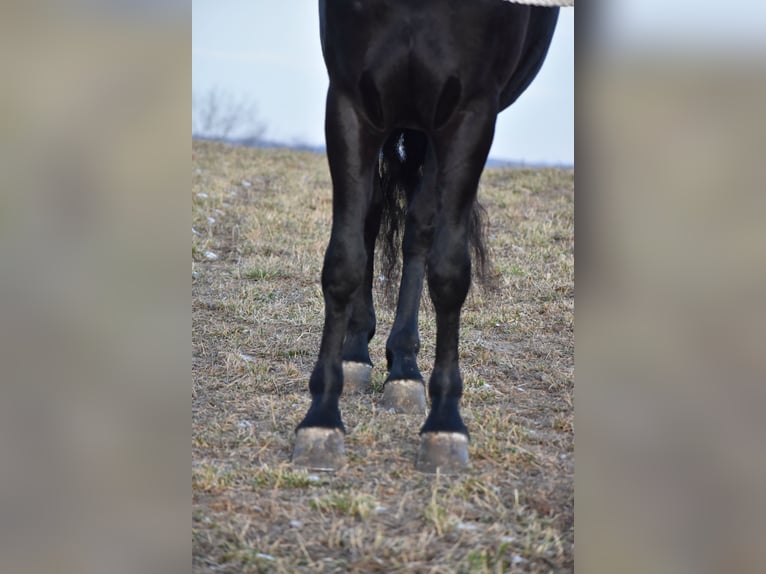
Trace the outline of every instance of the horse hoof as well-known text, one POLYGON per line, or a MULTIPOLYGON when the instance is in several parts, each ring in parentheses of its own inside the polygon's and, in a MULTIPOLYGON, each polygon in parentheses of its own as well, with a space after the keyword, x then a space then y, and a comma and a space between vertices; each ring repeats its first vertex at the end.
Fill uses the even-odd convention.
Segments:
POLYGON ((395 380, 391 381, 387 381, 384 386, 383 405, 386 409, 394 409, 396 413, 415 414, 424 414, 427 408, 424 383, 417 380, 395 380))
POLYGON ((344 393, 362 393, 368 390, 370 387, 372 375, 372 365, 366 363, 356 362, 344 361, 342 365, 343 371, 344 393))
POLYGON ((461 472, 469 466, 468 451, 468 439, 465 434, 454 432, 427 432, 422 435, 416 462, 416 470, 427 473, 434 473, 453 474, 461 472))
POLYGON ((294 465, 312 470, 329 471, 334 471, 342 467, 345 463, 344 446, 344 435, 342 430, 313 427, 297 429, 292 461, 294 465))

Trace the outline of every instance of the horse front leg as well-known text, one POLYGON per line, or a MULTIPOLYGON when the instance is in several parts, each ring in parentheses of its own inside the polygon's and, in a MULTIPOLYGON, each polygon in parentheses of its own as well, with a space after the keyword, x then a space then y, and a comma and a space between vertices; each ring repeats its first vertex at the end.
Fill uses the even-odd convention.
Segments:
POLYGON ((411 145, 407 160, 415 165, 408 166, 410 172, 423 174, 402 179, 407 191, 408 204, 404 235, 402 243, 403 260, 400 286, 394 323, 386 344, 386 350, 389 372, 384 388, 383 406, 398 413, 423 414, 427 407, 424 381, 417 363, 417 358, 420 348, 418 325, 419 308, 424 284, 426 261, 434 237, 434 219, 437 208, 436 187, 436 161, 432 146, 428 146, 425 134, 417 134, 416 147, 411 145))
POLYGON ((342 362, 344 386, 345 392, 362 393, 370 388, 373 365, 369 353, 369 343, 376 331, 376 318, 372 293, 374 266, 374 248, 381 222, 382 208, 382 194, 380 178, 374 176, 373 195, 364 226, 364 241, 366 257, 365 273, 361 288, 354 293, 351 303, 351 309, 342 354, 342 362))
POLYGON ((342 348, 351 310, 352 299, 362 287, 368 258, 365 246, 365 224, 373 192, 373 175, 380 142, 359 118, 349 100, 334 90, 331 84, 328 92, 326 118, 326 135, 328 160, 333 188, 333 219, 331 235, 324 261, 322 275, 322 287, 325 306, 324 326, 318 358, 309 381, 311 404, 306 415, 297 428, 293 459, 295 465, 334 471, 344 463, 344 427, 339 406, 339 400, 343 389, 342 348))

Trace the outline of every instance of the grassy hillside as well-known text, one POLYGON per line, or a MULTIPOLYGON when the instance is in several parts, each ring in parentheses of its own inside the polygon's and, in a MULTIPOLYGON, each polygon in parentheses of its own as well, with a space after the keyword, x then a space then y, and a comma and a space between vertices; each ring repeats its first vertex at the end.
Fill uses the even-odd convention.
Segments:
MULTIPOLYGON (((321 155, 286 150, 238 148, 194 141, 192 154, 193 426, 192 430, 193 564, 194 572, 559 572, 573 569, 573 301, 573 172, 569 170, 487 170, 479 194, 490 215, 490 241, 498 281, 495 290, 472 289, 463 311, 461 356, 465 387, 463 414, 471 433, 471 470, 456 478, 416 473, 413 465, 423 416, 391 414, 379 407, 385 373, 385 341, 394 316, 382 293, 377 293, 378 333, 370 345, 375 369, 372 394, 343 398, 341 407, 348 432, 346 443, 347 467, 334 474, 311 474, 290 467, 293 432, 309 405, 307 382, 319 347, 323 310, 319 277, 331 221, 331 191, 326 159, 321 155)), ((422 305, 420 367, 429 377, 435 342, 435 318, 427 294, 422 305)))

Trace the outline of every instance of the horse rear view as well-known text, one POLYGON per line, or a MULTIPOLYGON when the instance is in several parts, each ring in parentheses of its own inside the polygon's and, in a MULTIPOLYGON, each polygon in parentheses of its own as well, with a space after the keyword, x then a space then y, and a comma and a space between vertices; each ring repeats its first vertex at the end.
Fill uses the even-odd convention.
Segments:
POLYGON ((374 250, 378 236, 390 246, 393 234, 403 230, 401 278, 394 323, 386 343, 388 376, 384 386, 383 404, 388 410, 425 415, 416 467, 427 472, 456 472, 468 465, 468 432, 458 408, 463 390, 458 349, 461 310, 471 282, 471 246, 483 255, 476 196, 479 181, 492 142, 497 114, 516 100, 531 82, 544 61, 556 25, 558 8, 521 5, 501 0, 319 0, 322 48, 329 76, 325 126, 327 153, 333 188, 333 224, 322 273, 325 316, 319 356, 309 382, 312 404, 296 431, 293 463, 308 468, 334 470, 344 463, 344 427, 340 409, 341 393, 365 389, 370 384, 372 365, 367 345, 377 330, 372 294, 374 250), (425 382, 418 367, 418 310, 425 280, 436 312, 437 335, 435 356, 426 399, 425 382))

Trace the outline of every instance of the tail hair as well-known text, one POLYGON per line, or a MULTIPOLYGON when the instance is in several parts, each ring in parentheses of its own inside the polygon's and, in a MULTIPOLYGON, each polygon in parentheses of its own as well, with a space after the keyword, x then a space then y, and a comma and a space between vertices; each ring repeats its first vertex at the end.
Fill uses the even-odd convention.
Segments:
MULTIPOLYGON (((382 194, 382 210, 380 231, 378 237, 378 254, 379 268, 383 279, 383 294, 390 303, 394 301, 400 280, 402 243, 407 212, 407 182, 401 176, 403 163, 407 161, 403 135, 401 135, 394 146, 385 146, 380 152, 377 177, 382 194)), ((496 286, 496 278, 487 239, 489 226, 487 210, 476 199, 473 203, 469 224, 469 242, 472 254, 472 276, 483 290, 493 290, 496 286)), ((422 175, 422 162, 417 168, 422 175)))
POLYGON ((380 269, 383 281, 382 285, 385 297, 388 302, 395 302, 396 290, 399 283, 401 268, 400 259, 407 209, 406 189, 401 181, 392 172, 392 161, 399 161, 399 158, 389 158, 382 150, 379 157, 379 168, 378 172, 379 182, 382 193, 382 207, 380 231, 378 235, 380 269))

